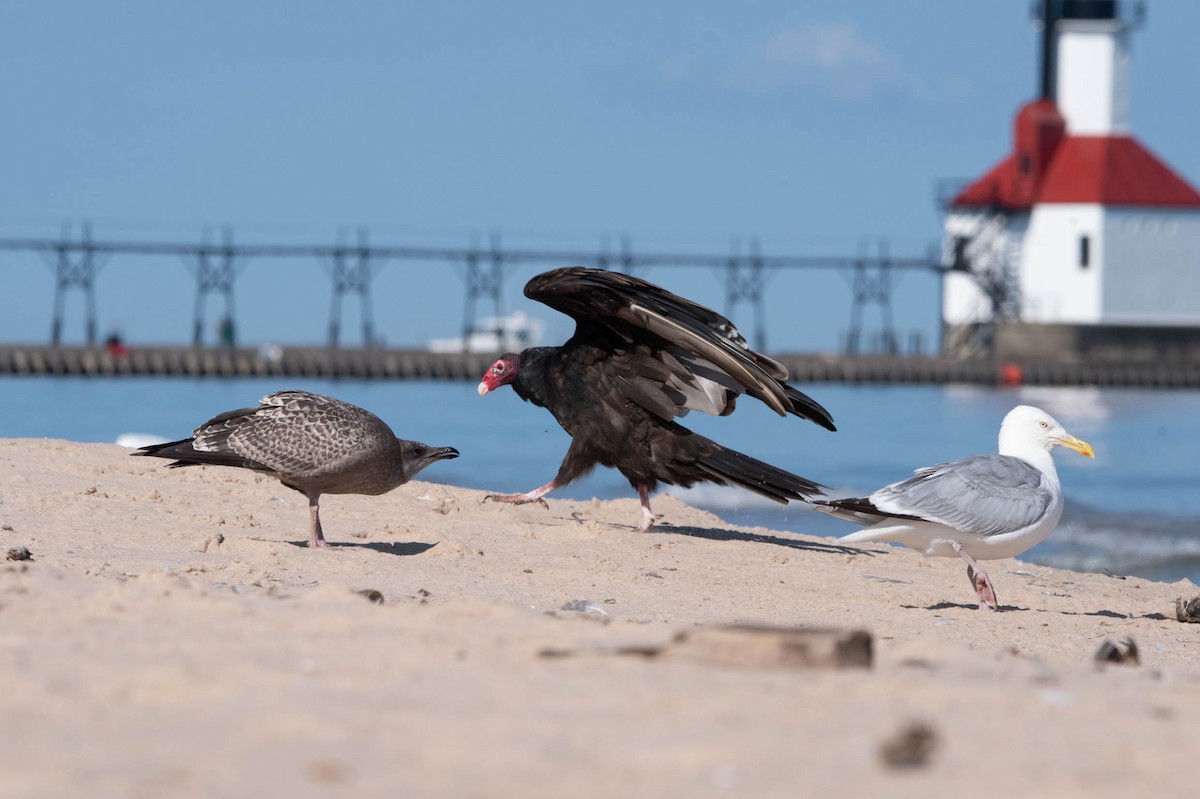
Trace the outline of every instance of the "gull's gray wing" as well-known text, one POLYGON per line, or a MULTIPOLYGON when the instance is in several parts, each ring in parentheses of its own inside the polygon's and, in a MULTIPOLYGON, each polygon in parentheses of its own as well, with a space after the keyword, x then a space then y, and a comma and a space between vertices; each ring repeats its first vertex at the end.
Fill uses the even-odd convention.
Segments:
POLYGON ((917 470, 912 477, 879 490, 869 497, 870 503, 882 513, 940 523, 955 529, 984 536, 992 536, 1016 531, 1035 523, 1045 515, 1054 498, 1053 490, 1041 472, 1024 460, 1003 455, 980 455, 917 470))

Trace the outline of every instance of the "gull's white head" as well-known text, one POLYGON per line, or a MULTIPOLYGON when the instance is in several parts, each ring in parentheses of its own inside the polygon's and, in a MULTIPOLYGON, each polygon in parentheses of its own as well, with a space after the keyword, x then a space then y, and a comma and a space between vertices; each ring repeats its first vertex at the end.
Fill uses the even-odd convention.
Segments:
POLYGON ((1062 446, 1091 458, 1095 457, 1094 449, 1090 444, 1069 434, 1057 420, 1041 409, 1032 406, 1022 405, 1016 407, 1006 415, 1002 423, 999 436, 999 450, 1001 454, 1009 454, 1019 456, 1033 448, 1049 451, 1056 447, 1062 446))

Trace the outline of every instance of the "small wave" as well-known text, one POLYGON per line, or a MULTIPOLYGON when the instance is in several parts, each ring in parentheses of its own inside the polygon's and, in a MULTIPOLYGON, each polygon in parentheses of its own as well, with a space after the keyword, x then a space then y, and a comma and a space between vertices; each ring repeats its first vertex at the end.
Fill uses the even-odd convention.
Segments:
POLYGON ((1190 516, 1176 517, 1150 513, 1106 513, 1085 506, 1069 504, 1063 521, 1048 540, 1031 551, 1026 559, 1046 565, 1076 570, 1140 576, 1158 580, 1187 578, 1200 583, 1200 518, 1190 516))
POLYGON ((682 488, 674 486, 664 486, 664 493, 669 493, 689 505, 711 511, 744 511, 776 509, 782 507, 779 503, 747 490, 736 486, 710 484, 699 484, 689 488, 682 488))
POLYGON ((119 446, 136 449, 161 443, 165 443, 170 440, 166 437, 158 435, 145 433, 124 433, 117 436, 114 443, 119 446))

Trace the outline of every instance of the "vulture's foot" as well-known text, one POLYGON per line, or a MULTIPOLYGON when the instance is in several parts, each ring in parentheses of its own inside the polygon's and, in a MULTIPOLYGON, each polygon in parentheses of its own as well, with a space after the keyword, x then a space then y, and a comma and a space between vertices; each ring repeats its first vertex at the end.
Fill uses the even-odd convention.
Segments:
POLYGON ((507 495, 489 494, 484 497, 484 501, 491 501, 518 505, 536 503, 540 504, 544 508, 549 509, 548 503, 539 496, 530 496, 530 494, 517 494, 507 495))
POLYGON ((658 522, 664 518, 662 514, 657 515, 653 514, 644 514, 641 522, 636 529, 635 532, 647 532, 658 522))
POLYGON ((664 517, 661 515, 655 515, 651 510, 649 503, 649 491, 645 485, 640 485, 637 487, 641 504, 642 514, 642 520, 635 532, 646 532, 656 523, 664 517))
POLYGON ((490 494, 484 497, 484 501, 490 501, 514 504, 526 504, 536 502, 540 504, 543 508, 549 509, 548 503, 541 497, 556 487, 556 483, 552 481, 545 485, 523 494, 500 495, 496 494, 490 494))

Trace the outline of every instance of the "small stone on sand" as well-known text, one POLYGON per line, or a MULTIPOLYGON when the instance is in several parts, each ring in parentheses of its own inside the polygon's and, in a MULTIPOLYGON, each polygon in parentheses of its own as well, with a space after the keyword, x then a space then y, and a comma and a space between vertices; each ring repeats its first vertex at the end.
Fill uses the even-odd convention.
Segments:
POLYGON ((913 721, 882 742, 879 752, 880 757, 886 766, 894 769, 922 767, 926 765, 937 745, 937 734, 928 724, 913 721))
POLYGON ((1129 665, 1138 665, 1140 661, 1137 644, 1132 639, 1116 644, 1106 640, 1101 644, 1094 657, 1096 663, 1109 663, 1129 665))

